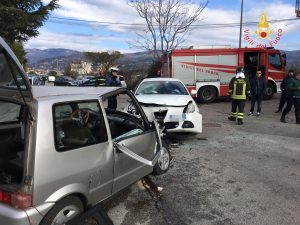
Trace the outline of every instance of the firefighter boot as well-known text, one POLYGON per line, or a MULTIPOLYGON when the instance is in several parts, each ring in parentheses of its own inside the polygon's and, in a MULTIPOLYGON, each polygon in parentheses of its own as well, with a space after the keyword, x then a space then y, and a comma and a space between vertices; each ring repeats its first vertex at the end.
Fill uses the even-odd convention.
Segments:
POLYGON ((238 118, 238 125, 243 125, 243 120, 240 118, 238 118))
POLYGON ((229 115, 228 120, 232 121, 236 121, 236 118, 232 116, 230 116, 229 115))

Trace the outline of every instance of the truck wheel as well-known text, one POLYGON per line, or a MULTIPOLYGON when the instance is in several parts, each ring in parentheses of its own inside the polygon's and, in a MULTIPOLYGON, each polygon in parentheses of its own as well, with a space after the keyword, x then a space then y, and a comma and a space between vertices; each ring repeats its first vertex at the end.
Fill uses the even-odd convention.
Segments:
POLYGON ((170 152, 166 143, 163 142, 162 152, 161 155, 158 160, 153 169, 153 175, 159 175, 163 174, 167 172, 170 166, 170 161, 171 157, 170 156, 170 152))
POLYGON ((80 214, 84 211, 83 203, 82 203, 80 199, 74 196, 67 196, 55 204, 53 208, 47 213, 41 222, 40 225, 51 225, 64 224, 80 214))
POLYGON ((208 87, 203 87, 198 91, 197 100, 202 103, 209 103, 214 101, 215 99, 217 94, 215 88, 210 86, 206 86, 208 87))
POLYGON ((264 99, 268 100, 272 99, 275 92, 275 89, 273 84, 269 82, 266 89, 264 99))

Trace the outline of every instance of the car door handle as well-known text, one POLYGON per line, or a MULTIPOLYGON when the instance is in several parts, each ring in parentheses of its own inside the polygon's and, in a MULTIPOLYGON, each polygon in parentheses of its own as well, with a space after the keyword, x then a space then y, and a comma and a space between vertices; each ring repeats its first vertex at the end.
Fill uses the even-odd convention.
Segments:
POLYGON ((161 151, 157 151, 154 157, 151 161, 144 158, 140 156, 134 152, 127 148, 125 144, 122 144, 122 145, 116 142, 114 144, 118 149, 119 150, 128 156, 146 165, 151 166, 153 167, 156 163, 161 154, 161 151))

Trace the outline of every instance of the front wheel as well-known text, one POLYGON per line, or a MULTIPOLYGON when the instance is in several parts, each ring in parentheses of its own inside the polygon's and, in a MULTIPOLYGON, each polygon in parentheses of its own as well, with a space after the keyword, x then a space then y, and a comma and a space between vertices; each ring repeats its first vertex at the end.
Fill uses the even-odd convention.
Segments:
POLYGON ((197 100, 202 103, 209 103, 214 101, 217 95, 216 89, 214 87, 210 86, 206 86, 199 89, 197 96, 197 100))
POLYGON ((275 92, 275 88, 273 84, 272 83, 268 83, 265 93, 264 99, 268 100, 272 99, 275 92))
POLYGON ((162 150, 161 151, 161 155, 158 160, 153 169, 153 175, 159 175, 163 174, 167 172, 170 166, 170 158, 171 160, 170 152, 166 143, 163 142, 162 150))
POLYGON ((83 204, 80 199, 74 196, 67 196, 55 204, 53 208, 47 213, 41 222, 40 225, 53 225, 64 224, 71 220, 83 212, 84 210, 83 204))

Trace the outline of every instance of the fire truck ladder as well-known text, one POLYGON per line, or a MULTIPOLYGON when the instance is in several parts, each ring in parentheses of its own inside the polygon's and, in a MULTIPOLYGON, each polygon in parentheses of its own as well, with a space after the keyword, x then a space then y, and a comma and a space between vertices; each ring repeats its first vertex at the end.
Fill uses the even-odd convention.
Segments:
POLYGON ((296 0, 295 12, 297 17, 300 17, 300 0, 296 0))

